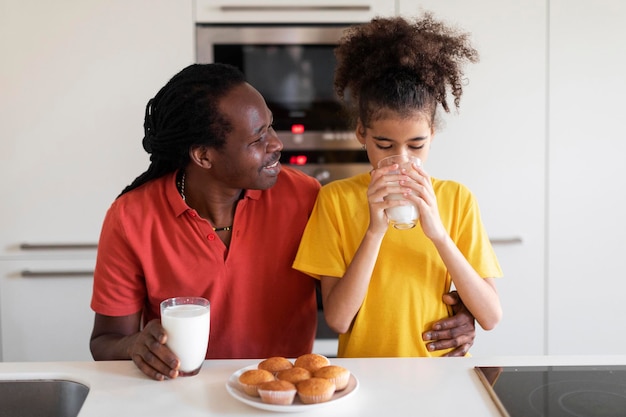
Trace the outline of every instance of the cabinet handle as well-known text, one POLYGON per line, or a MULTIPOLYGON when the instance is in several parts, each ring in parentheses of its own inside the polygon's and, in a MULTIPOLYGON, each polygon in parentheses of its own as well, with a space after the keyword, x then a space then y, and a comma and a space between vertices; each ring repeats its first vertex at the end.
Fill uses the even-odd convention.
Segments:
POLYGON ((277 5, 272 6, 270 5, 266 6, 244 5, 226 5, 220 6, 220 10, 224 12, 279 12, 286 11, 284 12, 303 11, 345 11, 358 12, 363 11, 367 12, 371 9, 369 5, 353 5, 355 6, 345 5, 309 6, 305 5, 300 6, 296 5, 285 6, 277 5))
POLYGON ((20 276, 26 278, 43 278, 66 277, 93 277, 95 271, 91 270, 83 270, 85 271, 78 270, 56 271, 46 271, 48 270, 38 271, 23 270, 20 272, 20 276))
POLYGON ((522 238, 518 236, 513 236, 515 237, 494 238, 490 238, 490 242, 493 244, 503 245, 506 244, 518 244, 523 242, 522 238))
POLYGON ((88 250, 97 249, 97 243, 42 243, 44 244, 36 243, 22 243, 19 247, 20 249, 25 251, 34 250, 88 250))

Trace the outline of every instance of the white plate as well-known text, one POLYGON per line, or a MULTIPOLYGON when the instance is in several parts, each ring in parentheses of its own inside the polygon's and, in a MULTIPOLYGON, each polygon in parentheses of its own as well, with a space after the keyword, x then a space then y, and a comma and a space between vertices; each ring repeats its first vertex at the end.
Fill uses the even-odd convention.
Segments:
POLYGON ((263 403, 259 397, 253 397, 246 394, 241 390, 238 383, 238 379, 241 374, 247 370, 252 369, 256 369, 257 365, 252 365, 241 369, 232 374, 229 378, 226 384, 226 388, 230 395, 236 399, 255 408, 271 411, 280 412, 299 412, 308 411, 317 408, 333 404, 352 395, 357 391, 359 384, 355 376, 351 374, 347 387, 343 390, 335 393, 330 401, 314 404, 303 404, 296 395, 294 402, 290 405, 279 405, 263 403))

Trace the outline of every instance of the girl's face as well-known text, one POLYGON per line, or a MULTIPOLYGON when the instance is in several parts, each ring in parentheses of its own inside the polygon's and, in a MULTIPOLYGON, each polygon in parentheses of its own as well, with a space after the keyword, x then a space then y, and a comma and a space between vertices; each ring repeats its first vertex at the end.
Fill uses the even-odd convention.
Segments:
POLYGON ((369 160, 373 167, 377 167, 380 160, 391 155, 404 154, 410 155, 420 158, 422 163, 426 162, 434 134, 434 130, 428 118, 422 113, 417 113, 409 117, 401 117, 391 113, 370 123, 367 129, 359 120, 357 124, 356 135, 360 143, 365 145, 369 160))

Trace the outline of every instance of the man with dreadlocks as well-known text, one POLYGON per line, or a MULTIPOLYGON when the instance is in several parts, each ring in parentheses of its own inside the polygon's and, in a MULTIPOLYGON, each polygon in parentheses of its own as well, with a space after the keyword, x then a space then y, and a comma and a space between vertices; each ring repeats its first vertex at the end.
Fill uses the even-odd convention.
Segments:
POLYGON ((482 223, 477 203, 467 188, 456 182, 431 178, 425 169, 417 164, 396 174, 391 174, 399 165, 377 168, 380 160, 393 154, 413 155, 426 162, 436 129, 436 112, 439 105, 448 112, 446 97, 449 90, 458 106, 462 91, 462 65, 477 60, 477 52, 469 45, 468 36, 457 32, 428 14, 414 22, 401 18, 377 18, 368 23, 351 28, 336 48, 338 65, 335 75, 335 89, 341 98, 349 90, 354 107, 357 140, 364 146, 374 171, 330 183, 322 188, 302 239, 294 267, 321 280, 322 297, 325 317, 329 326, 339 334, 339 357, 385 356, 440 356, 446 351, 433 352, 429 331, 431 324, 445 315, 449 308, 443 299, 453 282, 463 302, 485 330, 491 329, 499 322, 502 312, 494 281, 502 272, 482 223), (384 198, 393 193, 402 195, 419 209, 419 225, 409 230, 397 230, 390 226, 385 209, 407 203, 384 198))
MULTIPOLYGON (((290 267, 320 186, 317 181, 297 170, 281 167, 279 160, 282 144, 272 127, 272 114, 260 93, 245 81, 243 74, 234 67, 221 64, 193 64, 174 76, 146 106, 143 147, 151 155, 149 168, 131 183, 112 204, 105 217, 99 242, 91 306, 96 313, 90 346, 95 360, 132 359, 145 374, 157 380, 177 377, 179 360, 165 345, 166 335, 159 321, 161 300, 174 296, 201 296, 211 301, 211 330, 206 358, 261 358, 275 356, 295 357, 311 351, 315 337, 317 309, 314 279, 290 267)), ((441 343, 471 343, 474 336, 473 318, 466 311, 444 321, 442 326, 458 330, 455 335, 443 334, 441 343)))

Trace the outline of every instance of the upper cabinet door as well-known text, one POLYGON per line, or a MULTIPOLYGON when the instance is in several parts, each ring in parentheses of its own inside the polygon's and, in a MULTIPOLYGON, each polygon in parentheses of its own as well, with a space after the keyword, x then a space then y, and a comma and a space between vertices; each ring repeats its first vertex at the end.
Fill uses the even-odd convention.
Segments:
POLYGON ((399 0, 399 12, 406 17, 413 17, 427 11, 470 34, 474 45, 480 54, 480 63, 468 65, 466 73, 467 80, 458 115, 455 111, 443 115, 443 127, 435 136, 426 169, 435 177, 456 180, 468 186, 477 196, 486 228, 493 242, 505 276, 497 281, 504 312, 502 322, 492 332, 479 332, 471 352, 475 355, 490 354, 544 354, 544 249, 546 149, 546 130, 547 18, 545 1, 482 0, 479 9, 475 2, 444 0, 399 0))
POLYGON ((3 0, 0 14, 0 92, 0 192, 2 199, 0 210, 0 257, 13 252, 19 243, 96 242, 106 210, 122 189, 147 168, 149 160, 141 145, 145 104, 178 71, 194 61, 192 1, 148 0, 79 1, 25 2, 18 0, 3 0))
POLYGON ((624 122, 626 87, 626 2, 619 0, 582 1, 550 0, 550 93, 549 230, 549 276, 548 353, 557 355, 570 354, 622 354, 626 343, 626 334, 621 330, 624 326, 622 297, 626 290, 623 259, 626 255, 626 178, 626 141, 624 122))

